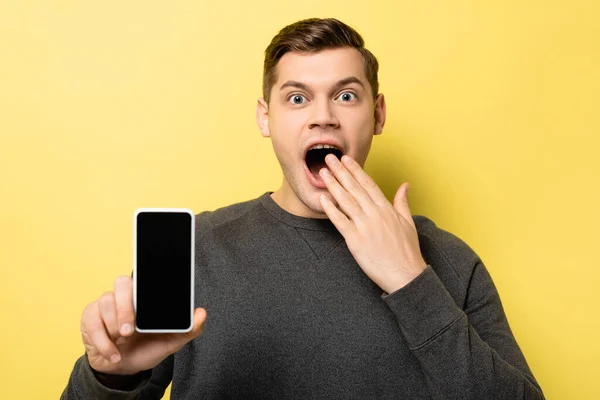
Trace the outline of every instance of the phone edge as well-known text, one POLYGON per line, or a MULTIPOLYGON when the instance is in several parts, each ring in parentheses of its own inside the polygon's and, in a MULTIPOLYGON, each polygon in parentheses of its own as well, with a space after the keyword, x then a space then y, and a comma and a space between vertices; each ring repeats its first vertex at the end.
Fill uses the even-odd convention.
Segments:
POLYGON ((191 219, 191 244, 190 248, 191 252, 190 279, 191 277, 190 296, 190 325, 187 329, 167 330, 162 330, 142 329, 137 326, 137 319, 135 319, 134 328, 136 332, 145 333, 186 333, 192 331, 194 324, 195 285, 195 214, 191 209, 187 208, 143 207, 135 210, 133 214, 134 225, 133 234, 133 290, 134 312, 134 316, 137 315, 137 227, 137 218, 140 213, 145 212, 184 212, 190 215, 191 219))

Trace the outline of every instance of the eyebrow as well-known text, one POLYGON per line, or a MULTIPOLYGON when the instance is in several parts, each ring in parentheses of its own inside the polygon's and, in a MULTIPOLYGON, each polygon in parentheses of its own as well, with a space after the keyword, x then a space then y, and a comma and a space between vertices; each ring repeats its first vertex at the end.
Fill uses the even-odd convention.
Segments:
MULTIPOLYGON (((355 83, 359 85, 364 89, 364 85, 361 80, 354 76, 350 76, 339 81, 333 86, 333 91, 335 91, 342 87, 352 83, 355 83)), ((287 87, 295 87, 306 91, 310 91, 310 88, 305 84, 301 82, 289 80, 283 84, 279 89, 282 90, 287 87)))

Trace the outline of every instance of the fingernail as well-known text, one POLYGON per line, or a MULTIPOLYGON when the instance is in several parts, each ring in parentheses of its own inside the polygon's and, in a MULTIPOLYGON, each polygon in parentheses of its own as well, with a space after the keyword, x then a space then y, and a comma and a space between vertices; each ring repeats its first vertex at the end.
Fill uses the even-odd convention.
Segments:
POLYGON ((333 154, 331 154, 331 153, 326 156, 328 157, 330 162, 335 164, 335 163, 339 162, 338 158, 333 154))
POLYGON ((121 334, 126 335, 132 332, 132 326, 129 324, 127 323, 122 325, 120 330, 121 334))
POLYGON ((113 354, 110 358, 111 363, 113 363, 114 364, 119 362, 120 360, 120 355, 116 354, 113 354))
POLYGON ((320 173, 324 176, 329 176, 330 174, 328 169, 326 168, 322 168, 320 171, 320 173))

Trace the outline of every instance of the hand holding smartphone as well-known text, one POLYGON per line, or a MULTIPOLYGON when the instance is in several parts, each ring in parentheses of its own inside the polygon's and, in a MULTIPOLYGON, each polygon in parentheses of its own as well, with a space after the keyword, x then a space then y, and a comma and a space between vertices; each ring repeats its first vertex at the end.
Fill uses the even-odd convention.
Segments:
POLYGON ((81 334, 89 363, 94 371, 108 374, 129 375, 153 368, 170 355, 201 334, 203 330, 203 324, 207 316, 203 308, 194 309, 194 280, 195 216, 189 209, 137 209, 134 214, 134 276, 119 276, 114 283, 114 291, 105 293, 85 307, 81 320, 81 334))

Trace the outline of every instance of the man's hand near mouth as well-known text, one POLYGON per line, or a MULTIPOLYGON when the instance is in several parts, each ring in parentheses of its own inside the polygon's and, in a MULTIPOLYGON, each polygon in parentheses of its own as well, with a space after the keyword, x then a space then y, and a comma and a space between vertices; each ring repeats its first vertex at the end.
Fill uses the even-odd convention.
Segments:
POLYGON ((338 207, 324 193, 321 197, 321 204, 328 217, 344 237, 349 249, 359 265, 371 280, 389 294, 405 286, 426 269, 427 265, 423 258, 420 250, 416 228, 408 204, 407 194, 409 187, 408 183, 401 185, 395 196, 393 206, 387 199, 382 191, 357 162, 347 155, 342 156, 341 162, 332 154, 328 154, 325 159, 328 168, 322 168, 319 172, 330 194, 337 203, 338 207))

